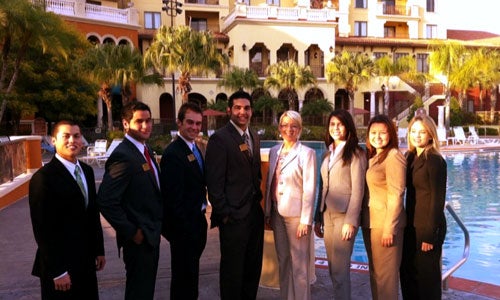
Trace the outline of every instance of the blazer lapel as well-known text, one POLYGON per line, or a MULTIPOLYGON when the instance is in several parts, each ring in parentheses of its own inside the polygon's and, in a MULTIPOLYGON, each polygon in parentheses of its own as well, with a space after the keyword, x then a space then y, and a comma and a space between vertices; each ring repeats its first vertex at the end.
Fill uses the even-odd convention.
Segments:
MULTIPOLYGON (((246 146, 245 141, 244 143, 243 138, 230 122, 225 126, 228 126, 228 130, 230 134, 233 139, 237 144, 240 151, 247 159, 250 162, 252 162, 252 156, 250 156, 249 150, 244 150, 246 146)), ((251 133, 250 135, 251 140, 252 138, 253 148, 255 152, 255 145, 256 143, 251 133)))
MULTIPOLYGON (((67 181, 71 189, 75 191, 78 191, 78 195, 80 195, 79 199, 79 204, 81 204, 83 209, 85 209, 85 199, 83 194, 82 193, 78 184, 73 176, 65 166, 54 156, 54 157, 51 162, 56 170, 57 174, 59 174, 63 177, 65 181, 67 181)), ((90 186, 89 184, 89 180, 86 174, 84 173, 87 182, 87 186, 88 190, 90 186)))
POLYGON ((301 143, 299 142, 297 142, 292 148, 291 150, 285 158, 282 164, 281 165, 281 170, 282 170, 294 160, 298 155, 300 151, 301 147, 301 143))
MULTIPOLYGON (((200 167, 194 154, 188 145, 180 138, 178 138, 175 142, 177 143, 176 147, 178 148, 182 156, 184 157, 187 164, 193 171, 193 172, 201 177, 203 177, 203 173, 200 169, 200 167)), ((200 158, 202 158, 203 165, 203 167, 205 163, 203 157, 200 158)), ((198 151, 201 153, 200 149, 198 147, 198 151)))

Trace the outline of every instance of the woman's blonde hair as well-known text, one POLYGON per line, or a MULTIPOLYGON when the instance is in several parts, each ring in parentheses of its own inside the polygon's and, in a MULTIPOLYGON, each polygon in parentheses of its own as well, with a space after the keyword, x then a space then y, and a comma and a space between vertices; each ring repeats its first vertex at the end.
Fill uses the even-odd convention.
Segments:
POLYGON ((414 117, 413 117, 408 126, 408 134, 407 138, 409 151, 416 152, 416 147, 412 143, 410 138, 411 132, 411 128, 415 122, 420 121, 425 129, 429 135, 431 139, 429 143, 425 147, 423 153, 426 158, 428 153, 432 153, 439 154, 440 152, 440 147, 437 133, 437 129, 436 125, 434 121, 430 116, 424 114, 420 114, 414 117))
POLYGON ((285 116, 289 118, 298 124, 299 128, 299 132, 298 136, 299 138, 302 132, 302 120, 301 115, 297 112, 293 110, 287 110, 289 111, 285 111, 280 117, 278 127, 279 125, 280 127, 285 116))

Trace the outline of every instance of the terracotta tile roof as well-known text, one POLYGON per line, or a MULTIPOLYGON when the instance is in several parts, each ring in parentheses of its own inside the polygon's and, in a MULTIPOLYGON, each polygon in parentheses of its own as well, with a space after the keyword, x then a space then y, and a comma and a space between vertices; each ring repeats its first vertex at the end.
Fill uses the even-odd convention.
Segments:
POLYGON ((500 37, 500 35, 488 32, 483 31, 463 30, 458 30, 448 29, 447 31, 447 35, 448 39, 463 40, 463 41, 480 40, 494 38, 500 37))

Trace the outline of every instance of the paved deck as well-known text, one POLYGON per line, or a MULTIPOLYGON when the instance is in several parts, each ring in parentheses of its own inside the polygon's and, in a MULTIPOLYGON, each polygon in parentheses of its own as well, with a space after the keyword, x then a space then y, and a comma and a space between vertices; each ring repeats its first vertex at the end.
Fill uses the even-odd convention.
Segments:
MULTIPOLYGON (((27 196, 0 211, 0 299, 12 300, 35 299, 40 299, 39 279, 30 275, 36 247, 32 232, 27 196)), ((123 262, 118 258, 113 229, 102 219, 104 229, 107 264, 104 270, 98 273, 99 284, 101 299, 105 300, 124 299, 125 276, 123 262)), ((200 299, 207 300, 219 299, 219 277, 218 273, 220 255, 219 250, 218 233, 216 229, 208 230, 208 240, 206 248, 201 259, 200 276, 200 299)), ((451 280, 450 289, 444 292, 443 299, 468 299, 477 300, 500 299, 500 287, 463 280, 451 280)), ((160 254, 160 260, 155 299, 169 299, 170 271, 170 252, 167 241, 162 239, 160 254)), ((312 286, 312 299, 332 299, 332 286, 327 270, 317 266, 316 271, 317 280, 312 286)), ((366 272, 352 271, 352 291, 353 299, 370 299, 369 277, 366 272)), ((260 287, 257 299, 279 299, 279 290, 260 287)), ((96 179, 99 183, 103 173, 103 168, 95 168, 96 179)))

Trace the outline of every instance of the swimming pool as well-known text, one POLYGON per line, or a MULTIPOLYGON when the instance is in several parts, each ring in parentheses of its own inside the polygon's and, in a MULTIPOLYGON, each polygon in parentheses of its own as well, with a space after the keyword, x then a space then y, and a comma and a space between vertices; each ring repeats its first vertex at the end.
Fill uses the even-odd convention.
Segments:
MULTIPOLYGON (((466 263, 455 272, 452 276, 499 285, 500 285, 500 237, 500 201, 498 196, 500 192, 500 152, 470 152, 466 153, 444 153, 448 168, 448 177, 446 201, 448 201, 465 224, 470 234, 470 255, 466 263)), ((446 212, 448 225, 446 238, 443 248, 443 269, 456 263, 462 256, 464 241, 463 233, 451 216, 446 212)), ((366 254, 360 231, 357 236, 352 257, 352 261, 367 262, 366 254)), ((325 149, 324 142, 302 142, 316 150, 318 161, 325 149)), ((326 257, 323 240, 316 238, 316 257, 326 257)), ((262 141, 261 148, 268 148, 276 144, 276 141, 262 141)))

